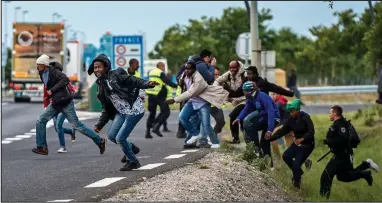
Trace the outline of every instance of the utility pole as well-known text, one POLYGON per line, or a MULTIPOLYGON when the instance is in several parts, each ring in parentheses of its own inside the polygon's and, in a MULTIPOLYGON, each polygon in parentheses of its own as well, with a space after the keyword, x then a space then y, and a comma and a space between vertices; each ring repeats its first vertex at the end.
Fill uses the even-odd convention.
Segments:
POLYGON ((59 14, 56 12, 55 11, 52 15, 52 23, 56 22, 55 21, 55 16, 59 14))
POLYGON ((15 22, 17 22, 17 15, 19 10, 21 10, 21 7, 19 6, 17 7, 15 7, 15 22))
POLYGON ((28 10, 24 10, 22 13, 22 22, 26 23, 25 22, 25 16, 29 11, 28 10))
POLYGON ((262 75, 261 58, 261 42, 259 39, 259 33, 258 18, 257 5, 257 1, 251 1, 250 12, 250 22, 251 42, 251 49, 252 47, 251 56, 251 64, 252 66, 256 66, 257 69, 259 74, 262 75))
MULTIPOLYGON (((2 75, 1 82, 5 84, 5 67, 7 64, 7 59, 8 61, 7 54, 8 54, 7 47, 8 32, 7 9, 7 4, 11 2, 9 1, 5 1, 4 4, 4 21, 5 25, 4 34, 4 40, 2 48, 2 56, 4 60, 2 62, 2 67, 1 71, 2 75)), ((4 92, 3 90, 2 92, 4 92)))

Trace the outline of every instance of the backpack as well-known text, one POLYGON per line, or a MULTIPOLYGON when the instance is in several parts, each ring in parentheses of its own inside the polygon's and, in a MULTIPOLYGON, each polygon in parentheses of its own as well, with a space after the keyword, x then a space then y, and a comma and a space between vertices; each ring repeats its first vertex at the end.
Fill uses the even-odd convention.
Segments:
POLYGON ((349 139, 349 145, 353 148, 357 148, 357 147, 360 143, 361 141, 359 136, 354 127, 351 123, 351 120, 348 120, 347 123, 348 123, 349 139))

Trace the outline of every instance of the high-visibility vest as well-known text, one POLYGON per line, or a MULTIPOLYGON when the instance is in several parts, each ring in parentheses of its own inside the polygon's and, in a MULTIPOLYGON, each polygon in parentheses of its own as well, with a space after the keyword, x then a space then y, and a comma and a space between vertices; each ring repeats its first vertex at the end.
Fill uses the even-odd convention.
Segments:
MULTIPOLYGON (((135 71, 134 74, 135 77, 140 78, 141 78, 141 75, 139 71, 135 71)), ((124 69, 126 70, 127 73, 128 71, 128 69, 124 69)))
POLYGON ((158 95, 162 88, 165 84, 160 77, 163 71, 158 68, 155 68, 149 72, 148 80, 150 81, 154 81, 160 84, 154 87, 155 88, 146 89, 146 93, 152 95, 158 95))
POLYGON ((182 90, 180 86, 178 86, 176 92, 176 96, 178 96, 182 94, 182 90))
POLYGON ((170 86, 166 85, 167 91, 167 99, 169 99, 173 98, 173 88, 170 86))

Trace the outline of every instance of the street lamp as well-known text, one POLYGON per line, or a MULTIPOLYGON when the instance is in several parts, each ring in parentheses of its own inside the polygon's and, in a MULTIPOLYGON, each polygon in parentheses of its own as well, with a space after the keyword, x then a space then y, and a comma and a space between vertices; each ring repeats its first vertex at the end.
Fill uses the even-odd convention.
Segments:
POLYGON ((29 11, 28 10, 24 10, 22 13, 22 21, 25 22, 25 16, 29 11))
POLYGON ((55 16, 60 15, 56 12, 55 11, 52 15, 52 21, 54 24, 55 20, 55 16))
POLYGON ((19 10, 21 10, 21 7, 19 6, 17 7, 15 7, 15 20, 17 23, 17 18, 18 14, 17 16, 19 10))

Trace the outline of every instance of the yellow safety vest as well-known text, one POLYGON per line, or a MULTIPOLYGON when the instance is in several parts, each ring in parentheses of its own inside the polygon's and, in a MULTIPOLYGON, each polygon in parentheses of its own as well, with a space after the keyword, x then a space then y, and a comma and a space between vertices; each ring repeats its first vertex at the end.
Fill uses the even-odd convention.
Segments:
POLYGON ((167 92, 167 99, 169 99, 173 98, 173 94, 172 91, 173 93, 173 88, 167 85, 166 84, 167 92))
MULTIPOLYGON (((141 78, 141 75, 139 71, 135 71, 134 76, 138 78, 141 78)), ((126 70, 126 72, 128 72, 128 68, 124 70, 126 70)))
POLYGON ((146 93, 152 95, 158 95, 162 88, 165 84, 160 77, 160 76, 163 71, 158 68, 155 68, 149 72, 148 80, 150 81, 154 81, 160 84, 156 86, 155 87, 150 89, 146 89, 146 93))
POLYGON ((176 92, 176 96, 178 96, 182 94, 182 91, 180 86, 178 86, 176 92))

